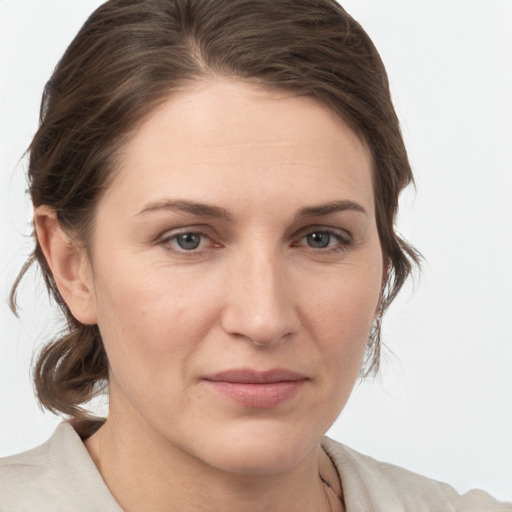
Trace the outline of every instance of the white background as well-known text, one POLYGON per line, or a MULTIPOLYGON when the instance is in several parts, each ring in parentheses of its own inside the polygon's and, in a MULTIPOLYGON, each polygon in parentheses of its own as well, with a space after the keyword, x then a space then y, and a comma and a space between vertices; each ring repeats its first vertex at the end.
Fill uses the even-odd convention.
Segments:
MULTIPOLYGON (((502 500, 512 500, 512 108, 512 0, 347 0, 342 4, 365 27, 379 49, 389 72, 393 95, 416 176, 417 192, 411 191, 403 197, 399 226, 402 233, 423 252, 426 262, 421 276, 405 291, 385 319, 384 336, 389 349, 385 353, 381 379, 358 386, 337 424, 330 430, 330 436, 375 457, 451 483, 461 492, 473 487, 483 487, 502 500)), ((20 292, 21 320, 14 319, 4 299, 30 247, 30 206, 24 195, 24 161, 18 162, 36 129, 40 96, 51 70, 87 15, 102 2, 98 0, 0 0, 0 457, 33 447, 48 438, 59 419, 40 411, 34 400, 28 371, 35 348, 57 327, 56 314, 48 307, 42 283, 29 273, 20 292)))

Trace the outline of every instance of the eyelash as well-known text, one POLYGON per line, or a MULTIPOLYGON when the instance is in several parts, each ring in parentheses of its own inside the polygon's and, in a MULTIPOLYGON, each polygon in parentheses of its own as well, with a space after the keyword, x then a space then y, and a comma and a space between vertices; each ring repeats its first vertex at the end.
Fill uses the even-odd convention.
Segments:
MULTIPOLYGON (((343 252, 349 249, 354 243, 352 236, 345 230, 342 235, 340 231, 324 227, 311 227, 306 231, 302 231, 296 242, 292 242, 292 247, 297 247, 304 246, 312 250, 314 253, 327 255, 333 253, 343 252), (335 239, 336 243, 331 246, 316 248, 307 245, 307 243, 302 244, 301 242, 310 236, 315 234, 326 234, 330 237, 335 239)), ((185 255, 188 257, 200 256, 204 252, 200 249, 194 249, 188 250, 174 246, 173 242, 177 242, 178 237, 185 235, 193 235, 212 240, 208 233, 200 230, 190 230, 188 231, 183 231, 160 237, 156 243, 165 247, 166 250, 179 255, 185 255)), ((222 245, 213 243, 213 248, 218 247, 222 245)))
MULTIPOLYGON (((192 250, 188 250, 181 248, 177 248, 173 247, 173 242, 177 242, 178 237, 185 235, 195 235, 204 238, 210 239, 210 236, 206 232, 198 230, 191 230, 187 231, 183 231, 163 236, 157 240, 157 244, 164 246, 165 249, 173 253, 180 255, 185 255, 189 257, 197 256, 201 254, 201 250, 194 249, 192 250)), ((218 244, 213 244, 218 246, 218 244)))
MULTIPOLYGON (((342 235, 340 231, 322 227, 316 228, 308 228, 307 232, 301 235, 299 242, 314 234, 326 234, 330 237, 335 239, 337 241, 334 245, 323 248, 315 248, 305 245, 316 253, 324 255, 334 253, 343 252, 349 249, 354 243, 352 236, 347 232, 343 231, 342 235)), ((302 245, 299 243, 295 243, 292 245, 297 246, 302 245)))

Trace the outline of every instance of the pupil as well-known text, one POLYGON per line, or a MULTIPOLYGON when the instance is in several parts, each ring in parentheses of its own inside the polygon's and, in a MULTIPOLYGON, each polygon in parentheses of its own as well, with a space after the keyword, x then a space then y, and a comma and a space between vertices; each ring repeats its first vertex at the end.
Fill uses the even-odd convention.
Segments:
POLYGON ((330 236, 328 233, 317 232, 312 234, 307 235, 308 246, 315 248, 324 248, 328 246, 330 241, 330 236))
POLYGON ((201 240, 201 235, 194 233, 185 233, 177 237, 177 242, 180 248, 186 250, 192 250, 196 249, 199 245, 201 240))

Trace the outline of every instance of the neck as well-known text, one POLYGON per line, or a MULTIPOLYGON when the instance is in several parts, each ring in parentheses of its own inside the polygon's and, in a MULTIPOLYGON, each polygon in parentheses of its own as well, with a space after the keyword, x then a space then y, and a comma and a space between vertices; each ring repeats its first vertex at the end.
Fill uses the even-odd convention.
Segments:
POLYGON ((325 485, 319 475, 332 483, 333 468, 328 458, 318 445, 311 450, 293 467, 278 473, 234 473, 208 465, 154 433, 143 422, 119 422, 114 415, 109 417, 104 426, 85 442, 87 448, 110 490, 122 508, 127 512, 139 510, 168 511, 171 506, 173 510, 198 512, 216 510, 227 512, 244 510, 248 512, 321 511, 338 510, 335 495, 325 485))

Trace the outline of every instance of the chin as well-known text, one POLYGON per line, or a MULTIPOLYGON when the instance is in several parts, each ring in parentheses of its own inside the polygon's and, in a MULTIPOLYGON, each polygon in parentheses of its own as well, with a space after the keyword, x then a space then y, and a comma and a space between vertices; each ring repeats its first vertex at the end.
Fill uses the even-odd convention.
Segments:
POLYGON ((209 465, 226 472, 237 474, 276 474, 290 471, 298 465, 304 457, 316 449, 323 434, 319 432, 314 434, 296 428, 292 425, 283 423, 277 425, 270 421, 260 421, 255 424, 222 429, 222 435, 211 435, 206 442, 202 444, 201 449, 196 455, 209 465))

